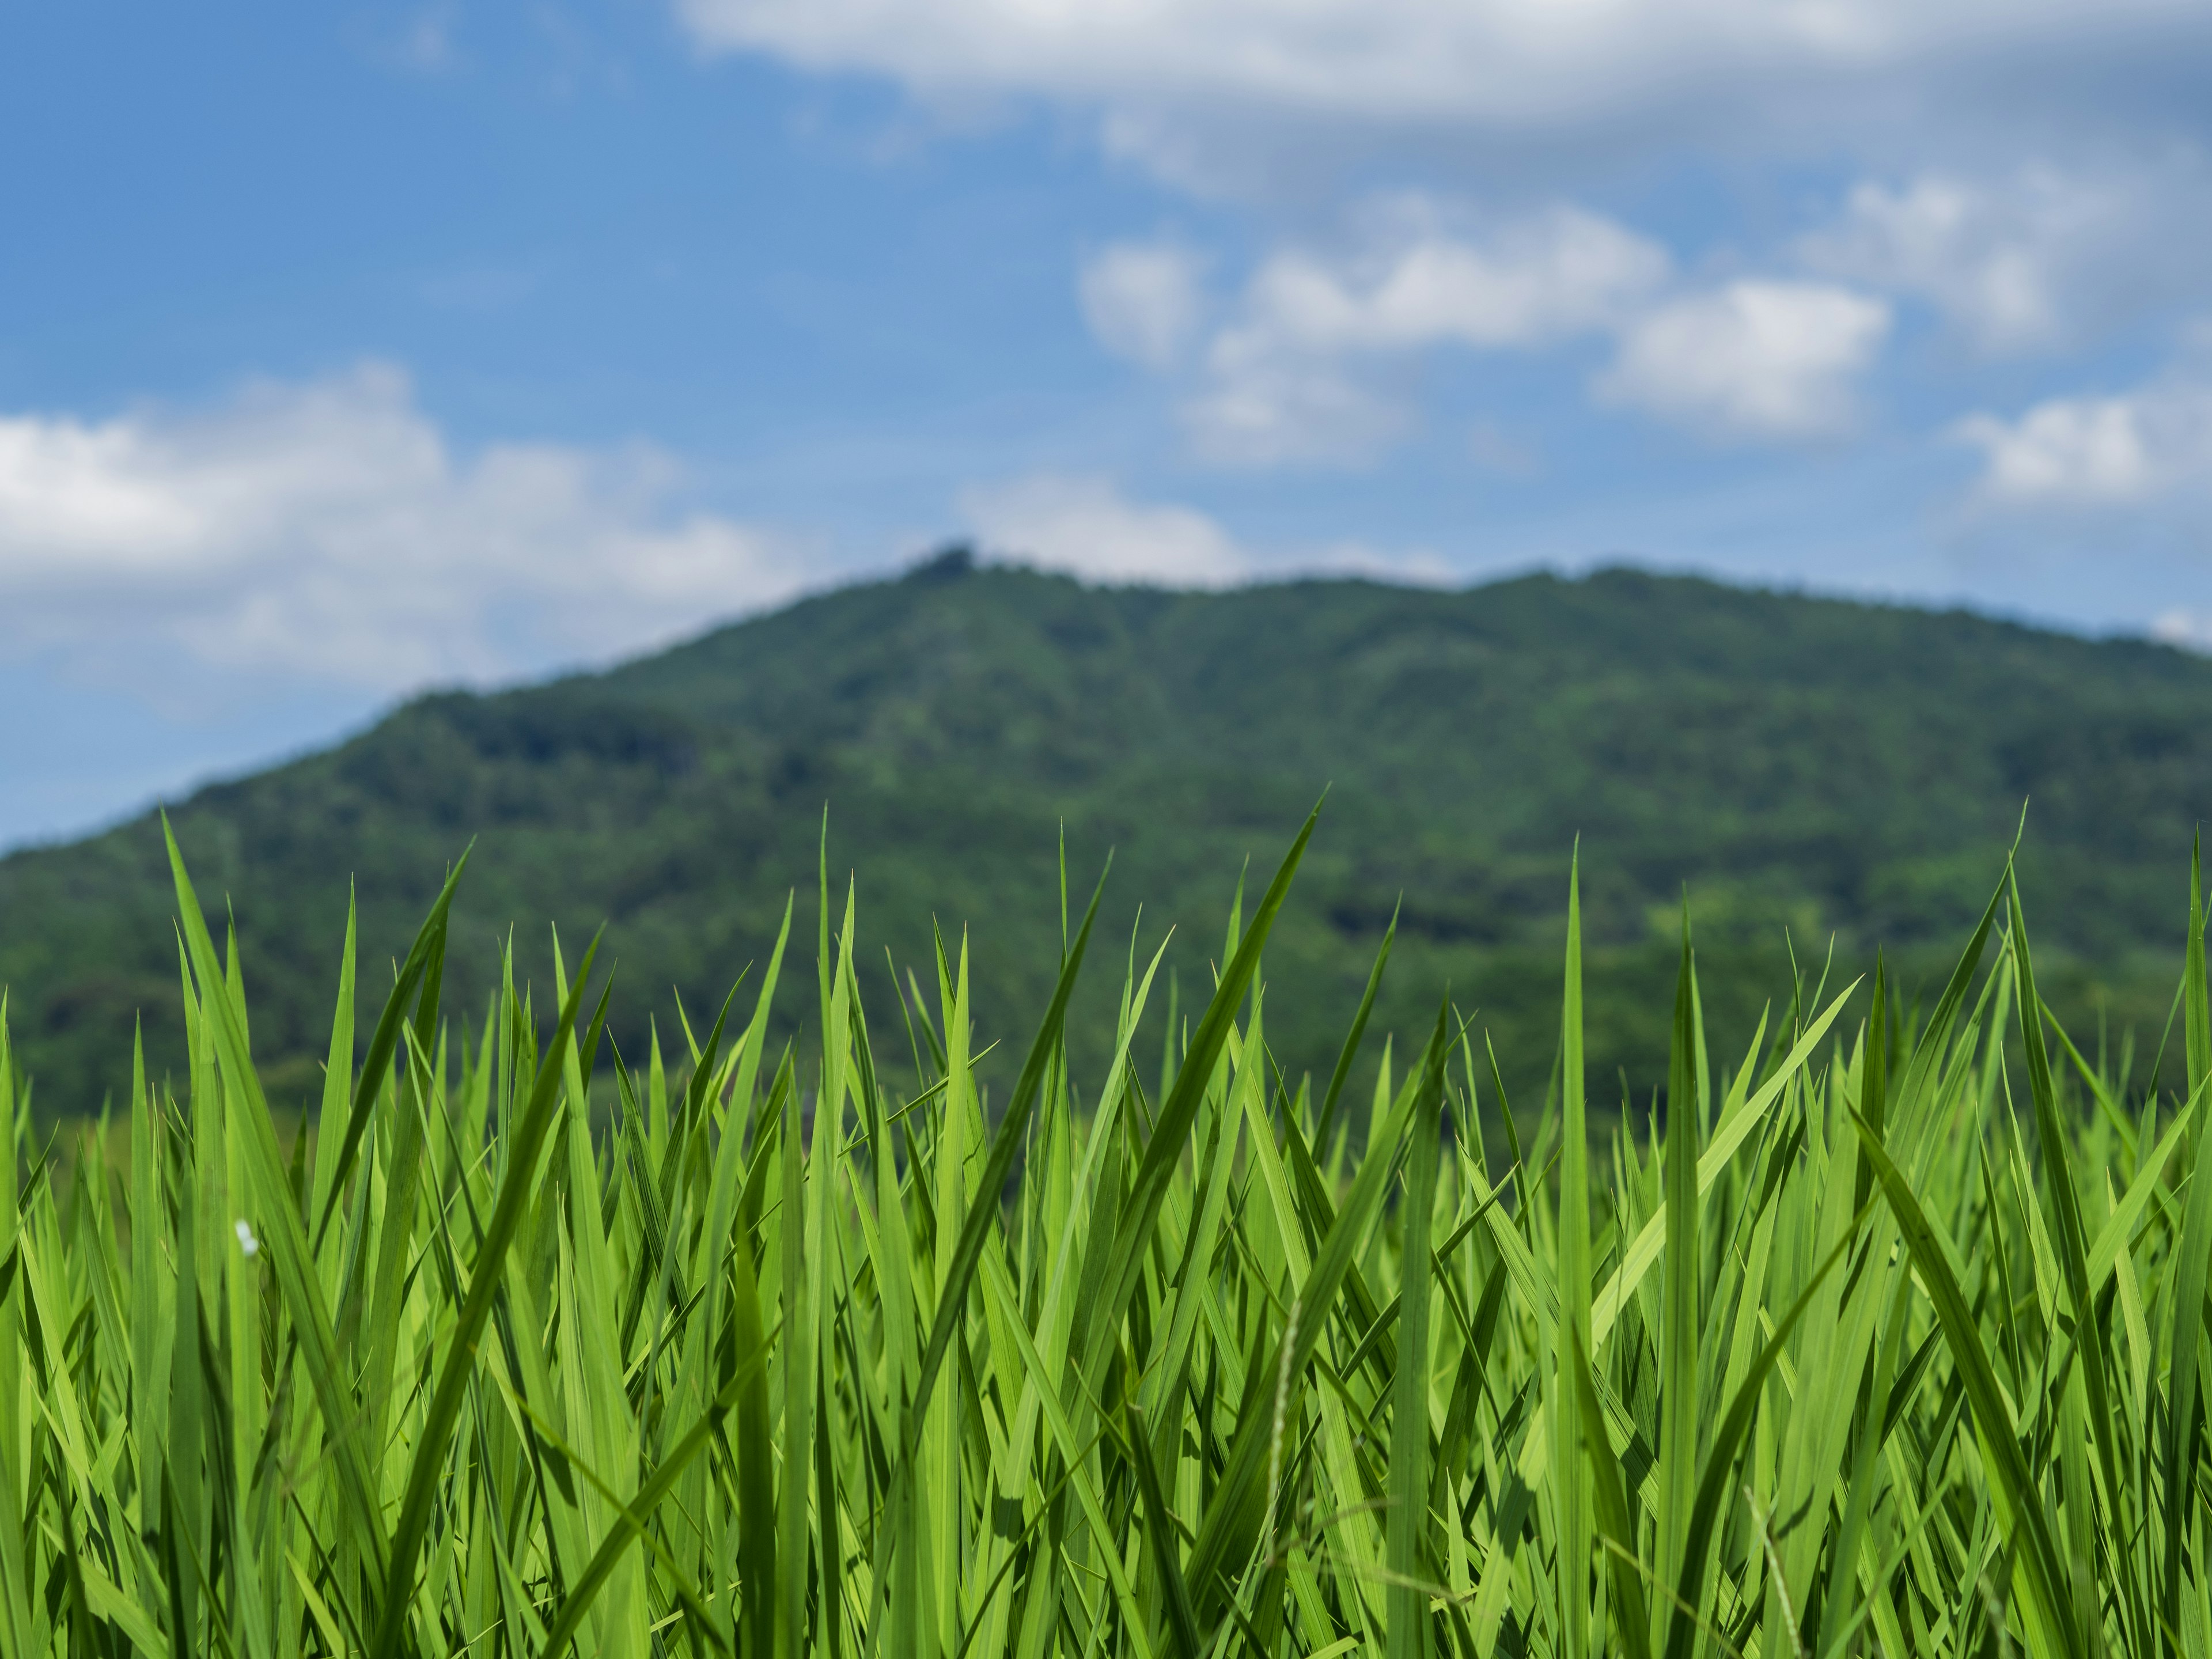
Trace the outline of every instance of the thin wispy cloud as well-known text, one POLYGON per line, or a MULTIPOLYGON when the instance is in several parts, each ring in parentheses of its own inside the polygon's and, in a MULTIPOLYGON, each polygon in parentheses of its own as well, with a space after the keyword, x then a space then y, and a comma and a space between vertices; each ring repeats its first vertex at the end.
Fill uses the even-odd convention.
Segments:
POLYGON ((1079 276, 1079 292, 1085 319, 1100 343, 1116 355, 1156 370, 1170 369, 1185 356, 1202 325, 1206 307, 1204 259, 1188 248, 1173 241, 1116 242, 1085 261, 1079 276))
POLYGON ((2212 179, 2195 156, 2167 151, 2130 166, 2100 165, 2070 169, 2041 164, 1978 176, 1956 171, 1923 173, 1895 182, 1868 178, 1851 186, 1834 217, 1802 239, 1796 252, 1812 271, 1877 288, 1923 303, 1940 315, 1948 328, 1987 354, 2008 356, 2060 350, 2160 303, 2188 303, 2212 275, 2212 179))

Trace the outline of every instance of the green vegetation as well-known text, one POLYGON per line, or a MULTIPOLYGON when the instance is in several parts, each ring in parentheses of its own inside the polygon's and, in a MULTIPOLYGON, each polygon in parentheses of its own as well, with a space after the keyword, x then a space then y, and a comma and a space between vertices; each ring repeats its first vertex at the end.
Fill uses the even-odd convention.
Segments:
MULTIPOLYGON (((1883 947, 1905 995, 1933 998, 2029 803, 2021 873, 2053 918, 2040 937, 2045 994, 2076 1030, 2139 1031, 2147 1064, 2173 983, 2170 881, 2212 799, 2212 663, 2147 642, 2089 642, 1977 618, 1809 599, 1626 572, 1438 592, 1323 580, 1212 595, 1112 589, 952 562, 814 599, 610 672, 500 695, 428 696, 335 750, 196 796, 171 817, 212 898, 233 899, 269 1089, 288 1111, 316 1100, 326 1029, 325 940, 357 893, 364 958, 380 984, 460 847, 477 848, 452 921, 455 982, 490 983, 510 934, 542 982, 547 921, 580 937, 605 922, 629 991, 610 1028, 628 1052, 642 1052, 648 1019, 714 1006, 732 963, 766 959, 788 890, 811 884, 825 801, 836 870, 858 869, 862 902, 898 963, 927 960, 932 922, 980 921, 971 985, 981 1029, 1004 1036, 1049 997, 1060 826, 1078 865, 1117 860, 1102 929, 1176 927, 1161 981, 1199 995, 1237 875, 1329 787, 1329 809, 1269 956, 1277 994, 1317 1021, 1277 1033, 1285 1067, 1325 1077, 1335 1057, 1327 1027, 1351 1008, 1402 893, 1395 967, 1375 1025, 1417 1051, 1444 988, 1494 1031, 1516 1096, 1540 1098, 1553 1058, 1558 900, 1577 836, 1584 849, 1589 1095, 1599 1115, 1663 1084, 1675 919, 1686 883, 1698 916, 1709 1012, 1735 1030, 1794 977, 1850 979, 1883 947)), ((131 1036, 143 1016, 152 1073, 182 1075, 168 872, 150 816, 89 842, 0 860, 0 971, 43 1112, 89 1112, 126 1094, 131 1036)), ((1104 995, 1078 1000, 1072 1048, 1094 1074, 1109 1054, 1115 1009, 1104 995)), ((880 1018, 891 1018, 880 951, 860 970, 880 1018)), ((1009 1041, 985 1073, 1003 1091, 1019 1056, 1009 1041)))
MULTIPOLYGON (((1446 1004, 1394 1059, 1355 1018, 1319 1082, 1273 1064, 1279 1037, 1313 1028, 1270 976, 1311 819, 1262 895, 1231 920, 1207 1001, 1164 1009, 1156 926, 1121 945, 1080 902, 1047 948, 1053 988, 995 1100, 980 1078, 967 945, 950 936, 871 1019, 866 936, 823 871, 817 914, 673 1048, 614 1052, 610 990, 588 950, 540 1006, 506 964, 475 1029, 443 1018, 455 885, 439 898, 374 1022, 356 1011, 353 933, 340 962, 317 1133, 283 1144, 260 1079, 236 949, 220 952, 172 845, 188 1064, 174 1088, 134 1067, 127 1168, 34 1166, 0 1237, 0 1652, 14 1655, 650 1655, 1125 1656, 2053 1656, 2212 1654, 2204 1349, 2212 1252, 2212 1047, 2199 884, 2189 894, 2179 1102, 2134 1092, 2049 1017, 2011 870, 1923 1011, 1875 983, 1785 998, 1750 1030, 1709 1019, 1684 920, 1663 1055, 1668 1109, 1647 1136, 1586 1137, 1579 896, 1565 883, 1565 977, 1547 974, 1563 1063, 1524 1146, 1485 1036, 1446 1004), (1112 992, 1115 1036, 1094 1066, 1063 1040, 1078 986, 1112 992), (778 1042, 777 1007, 811 1005, 813 1045, 778 1042)), ((0 1037, 0 1110, 28 1127, 18 1073, 0 1037)))

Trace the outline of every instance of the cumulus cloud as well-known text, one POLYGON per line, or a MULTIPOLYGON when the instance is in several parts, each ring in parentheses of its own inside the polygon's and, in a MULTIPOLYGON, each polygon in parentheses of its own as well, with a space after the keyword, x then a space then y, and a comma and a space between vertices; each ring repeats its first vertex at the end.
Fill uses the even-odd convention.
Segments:
POLYGON ((2198 168, 2170 166, 2092 175, 2036 166, 1999 179, 1930 173, 1899 185, 1866 179, 1853 187, 1837 221, 1803 240, 1799 252, 1818 272, 1923 298, 1984 349, 2003 353, 2056 344, 2133 301, 2165 297, 2202 274, 2207 252, 2201 236, 2176 234, 2193 216, 2179 209, 2206 196, 2198 168))
POLYGON ((1096 339, 1115 354, 1155 369, 1167 369, 1183 356, 1201 324, 1204 303, 1202 264, 1194 252, 1171 242, 1115 244, 1085 262, 1078 285, 1085 317, 1096 339))
POLYGON ((1131 501, 1112 480, 1095 476, 1041 474, 969 489, 960 496, 960 510, 989 557, 1064 573, 1098 585, 1142 584, 1178 588, 1221 588, 1249 581, 1305 575, 1354 575, 1401 584, 1440 586, 1457 580, 1451 563, 1431 550, 1384 550, 1352 541, 1297 548, 1255 549, 1242 542, 1212 516, 1188 505, 1131 501))
POLYGON ((257 670, 388 692, 447 678, 489 677, 635 650, 794 592, 805 573, 797 549, 715 514, 682 511, 679 469, 650 447, 593 451, 544 444, 498 444, 461 456, 415 403, 404 374, 374 363, 318 382, 253 384, 216 408, 143 408, 100 422, 47 414, 0 416, 0 649, 131 651, 132 641, 159 641, 216 668, 257 670))
MULTIPOLYGON (((1403 386, 1409 370, 1439 350, 1534 350, 1591 337, 1615 340, 1615 361, 1595 384, 1600 398, 1724 437, 1794 441, 1838 434, 1855 422, 1856 386, 1890 332, 1891 310, 1885 300, 1829 283, 1745 279, 1709 290, 1680 291, 1666 248, 1612 220, 1567 204, 1507 221, 1476 224, 1434 198, 1407 194, 1370 204, 1353 238, 1330 252, 1292 246, 1263 258, 1206 345, 1181 414, 1197 452, 1227 465, 1370 461, 1407 430, 1413 418, 1403 386)), ((1478 441, 1469 453, 1480 465, 1500 466, 1505 452, 1478 441)))
POLYGON ((1617 360, 1597 384, 1601 397, 1726 437, 1793 440, 1824 437, 1848 429, 1855 417, 1855 387, 1888 333, 1892 317, 1886 303, 1844 289, 1814 283, 1747 280, 1665 302, 1635 320, 1623 334, 1617 360))
POLYGON ((1984 466, 1976 493, 1984 504, 1998 507, 2132 508, 2212 481, 2212 385, 2172 378, 2125 393, 2100 397, 2057 398, 2039 402, 2010 421, 1984 411, 1957 423, 1954 434, 1983 452, 1984 466))
POLYGON ((1441 346, 1486 350, 1538 347, 1621 322, 1668 275, 1665 250, 1607 219, 1565 205, 1500 224, 1465 228, 1437 201, 1407 195, 1374 207, 1351 246, 1328 253, 1289 247, 1267 257, 1252 276, 1231 319, 1207 345, 1203 384, 1184 407, 1185 420, 1201 453, 1230 463, 1364 459, 1398 434, 1408 417, 1387 384, 1393 363, 1441 346))
POLYGON ((1103 584, 1144 583, 1200 587, 1230 586, 1253 574, 1254 560, 1216 520, 1188 507, 1131 502, 1110 481, 1098 477, 1042 475, 969 489, 961 496, 961 510, 990 553, 1103 584))
POLYGON ((1613 321, 1667 275, 1665 250, 1607 219, 1565 205, 1475 235, 1455 234, 1439 206, 1416 196, 1385 205, 1369 244, 1337 260, 1292 249, 1267 260, 1253 278, 1239 334, 1264 337, 1280 348, 1313 352, 1386 351, 1447 343, 1491 349, 1540 344, 1613 321))
POLYGON ((2212 613, 2179 608, 2162 611, 2153 622, 2150 630, 2151 637, 2161 642, 2197 653, 2212 654, 2212 613))
POLYGON ((2061 0, 1858 0, 1778 5, 1752 0, 1601 0, 1567 6, 1547 0, 675 0, 678 16, 705 50, 763 52, 808 69, 879 74, 925 93, 1024 93, 1101 106, 1284 111, 1366 123, 1596 131, 1638 110, 1698 111, 1822 85, 1889 88, 1906 66, 1983 88, 2041 63, 2061 73, 2072 61, 2124 45, 2147 58, 2202 43, 2205 17, 2196 0, 2118 0, 2094 9, 2061 0))

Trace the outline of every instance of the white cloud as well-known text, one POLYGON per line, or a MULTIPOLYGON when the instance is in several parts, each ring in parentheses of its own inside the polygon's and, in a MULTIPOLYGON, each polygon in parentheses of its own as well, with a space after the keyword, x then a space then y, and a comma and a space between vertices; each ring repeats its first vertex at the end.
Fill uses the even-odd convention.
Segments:
POLYGON ((0 418, 0 649, 131 653, 133 641, 161 641, 203 663, 389 691, 440 679, 486 677, 630 652, 795 591, 805 574, 794 549, 725 518, 678 509, 679 471, 666 457, 643 447, 603 452, 549 445, 501 444, 457 457, 397 368, 371 365, 311 384, 256 383, 215 409, 140 409, 102 422, 33 414, 0 418))
POLYGON ((1106 248, 1084 264, 1079 283, 1084 314, 1096 338, 1110 351, 1154 369, 1168 369, 1182 356, 1200 325, 1204 305, 1201 263, 1194 253, 1172 242, 1117 244, 1106 248))
POLYGON ((2212 386, 2176 378, 2115 396, 2051 398, 2037 404, 2010 422, 1984 411, 1957 423, 1954 435, 1984 452, 1984 465, 1977 495, 1984 504, 2002 507, 2132 508, 2212 479, 2212 386))
POLYGON ((1665 250, 1607 219, 1567 206, 1473 232, 1456 226, 1444 206, 1423 196, 1402 196, 1372 207, 1352 246, 1328 255, 1301 247, 1278 251, 1255 271, 1231 319, 1208 344, 1203 386, 1186 404, 1183 416, 1201 454, 1228 463, 1364 459, 1396 436, 1408 420, 1401 404, 1383 384, 1394 361, 1446 345, 1481 350, 1536 347, 1620 323, 1667 275, 1665 250))
POLYGON ((2154 619, 2149 630, 2152 639, 2184 649, 2203 653, 2212 653, 2212 613, 2175 607, 2162 612, 2154 619))
POLYGON ((1045 475, 968 490, 961 496, 961 509, 990 553, 1099 583, 1146 583, 1201 587, 1232 585, 1253 574, 1253 559, 1214 520, 1188 507, 1133 503, 1103 478, 1045 475))
POLYGON ((1476 236, 1455 234, 1441 206, 1425 198, 1408 196, 1382 204, 1367 245, 1337 260, 1293 249, 1271 257, 1253 277, 1239 335, 1264 337, 1274 348, 1321 353, 1402 350, 1448 342, 1480 349, 1532 346, 1563 338, 1612 323, 1666 276, 1669 263, 1663 248, 1608 220, 1564 205, 1476 236))
POLYGON ((1272 466, 1293 463, 1354 464, 1370 459, 1402 434, 1412 419, 1401 399, 1370 385, 1335 362, 1272 352, 1252 337, 1231 335, 1217 341, 1210 355, 1208 381, 1182 406, 1182 420, 1199 455, 1210 461, 1231 466, 1272 466))
POLYGON ((2027 103, 2021 76, 2040 66, 2057 75, 2087 59, 2124 51, 2131 62, 2160 62, 2203 42, 2204 15, 2198 0, 2115 0, 2094 8, 2064 0, 674 0, 678 16, 704 50, 763 52, 809 70, 879 74, 928 94, 989 93, 1041 95, 1124 112, 1162 108, 1316 114, 1362 124, 1607 133, 1643 111, 1711 118, 1763 99, 1789 116, 1863 131, 1867 111, 1847 95, 1855 88, 1893 96, 1905 70, 1995 105, 2027 103))
POLYGON ((1041 474, 970 489, 960 495, 959 509, 990 558, 1068 574, 1096 585, 1146 584, 1177 588, 1221 588, 1249 581, 1310 575, 1354 575, 1401 584, 1442 586, 1459 579, 1450 562, 1431 550, 1384 550, 1348 541, 1304 548, 1257 550, 1244 544, 1208 514, 1186 505, 1131 501, 1112 480, 1093 476, 1041 474))
MULTIPOLYGON (((1333 248, 1283 246, 1261 259, 1200 353, 1180 412, 1196 453, 1224 465, 1370 462, 1413 424, 1407 380, 1438 351, 1537 350, 1595 336, 1617 341, 1614 362, 1595 385, 1599 398, 1725 437, 1794 440, 1838 435, 1855 422, 1856 385, 1890 333, 1892 309, 1883 299, 1829 283, 1748 278, 1698 292, 1675 289, 1667 249, 1615 222, 1569 204, 1486 223, 1436 198, 1409 192, 1368 203, 1346 241, 1333 248)), ((1525 472, 1529 459, 1476 434, 1468 453, 1479 465, 1525 472)))
POLYGON ((2128 292, 2163 286, 2198 265, 2193 238, 2176 235, 2176 207, 2203 194, 2194 171, 2164 170, 2154 184, 2147 171, 2091 177, 2039 167, 1996 180, 1929 173, 1897 187, 1869 179, 1855 186, 1838 222, 1803 240, 1799 252, 1817 271, 1925 298, 1984 349, 2006 352, 2055 343, 2128 292))
POLYGON ((1303 576, 1361 578, 1398 586, 1449 588, 1464 584, 1468 574, 1443 555, 1432 550, 1417 549, 1398 552, 1380 550, 1356 542, 1345 542, 1328 546, 1315 557, 1288 567, 1285 574, 1303 576))
POLYGON ((1828 436, 1848 428, 1855 416, 1855 383, 1887 336, 1891 317, 1885 303, 1841 288, 1810 283, 1746 280, 1662 304, 1633 322, 1624 333, 1616 362, 1598 381, 1600 396, 1724 436, 1790 440, 1828 436))

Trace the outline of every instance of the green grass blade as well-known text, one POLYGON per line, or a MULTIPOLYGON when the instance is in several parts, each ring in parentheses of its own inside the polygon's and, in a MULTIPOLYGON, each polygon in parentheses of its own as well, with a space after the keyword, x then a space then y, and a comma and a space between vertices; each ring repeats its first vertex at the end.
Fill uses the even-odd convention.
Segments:
POLYGON ((1246 993, 1252 985, 1261 952, 1318 822, 1321 806, 1316 805, 1267 887, 1220 980, 1178 1068, 1174 1087, 1160 1109, 1125 1202, 1100 1292, 1076 1310, 1078 1345, 1085 1374, 1097 1375, 1134 1291, 1167 1188, 1187 1149, 1196 1115, 1246 993))
POLYGON ((1761 1395, 1796 1326, 1813 1304, 1826 1276, 1841 1262, 1864 1218, 1863 1212, 1809 1277, 1802 1290, 1775 1324, 1771 1335, 1746 1370, 1728 1408, 1716 1429, 1706 1456, 1686 1537, 1684 1558, 1673 1601, 1664 1659, 1692 1659, 1716 1528, 1729 1493, 1736 1462, 1761 1404, 1761 1395))
POLYGON ((416 1559, 428 1528, 431 1504, 475 1360, 477 1343, 496 1298, 546 1136, 560 1103, 566 1064, 598 944, 596 938, 586 953, 562 1006, 553 1037, 546 1046, 527 1104, 514 1130, 508 1165, 484 1238, 471 1263, 469 1296, 459 1312, 417 1442, 392 1541, 390 1566, 372 1650, 378 1659, 397 1659, 404 1646, 413 1595, 416 1559))
MULTIPOLYGON (((2203 1419, 2198 1382, 2199 1331, 2204 1322, 2208 1279, 2212 1277, 2212 1138, 2199 1122, 2191 1190, 2172 1272, 2170 1338, 2170 1374, 2162 1454, 2163 1543, 2160 1589, 2160 1617, 2168 1632, 2179 1631, 2183 1620, 2183 1556, 2203 1517, 2195 1487, 2203 1419)), ((2188 935, 2185 963, 2187 1038, 2191 1093, 2194 1098, 2212 1077, 2212 1029, 2209 1030, 2201 842, 2192 847, 2188 935)))
POLYGON ((967 1292, 991 1228, 999 1221, 1004 1186, 1042 1085, 1047 1066, 1062 1038, 1066 1007, 1077 981, 1103 892, 1106 877, 1103 872, 1063 965, 1053 998, 1009 1100, 1009 1107, 993 1138, 956 1244, 928 1344, 924 1352, 909 1413, 909 1453, 948 1346, 964 1316, 967 1292))
POLYGON ((547 1656, 561 1656, 577 1635, 595 1600, 629 1550, 645 1534, 645 1520, 659 1508, 691 1462, 710 1445, 725 1417, 763 1375, 769 1355, 764 1346, 742 1364, 701 1419, 675 1444, 629 1503, 617 1510, 618 1527, 607 1536, 564 1597, 558 1614, 548 1630, 543 1650, 547 1656))
POLYGON ((2021 1571, 2050 1641, 2069 1659, 2081 1659, 2081 1626, 2072 1610, 2071 1577, 2063 1566, 2037 1483, 2030 1469, 1972 1311, 1953 1271, 1948 1251, 1902 1175, 1868 1124, 1855 1114, 1852 1120, 1939 1321, 1958 1368, 1959 1380, 1978 1429, 1980 1447, 2019 1549, 2021 1571))
POLYGON ((1146 1530, 1165 1595, 1170 1615, 1168 1626, 1178 1659, 1200 1659, 1205 1650, 1175 1541, 1176 1524, 1163 1492, 1152 1455, 1150 1438, 1137 1406, 1132 1401, 1123 1407, 1127 1451, 1134 1469, 1148 1522, 1146 1530))
MULTIPOLYGON (((1708 1192, 1825 1040, 1831 1026, 1857 988, 1856 980, 1830 1002, 1826 1010, 1813 1021, 1764 1084, 1732 1112, 1725 1112, 1697 1164, 1699 1194, 1708 1192)), ((1592 1351, 1602 1353, 1616 1319, 1650 1269, 1659 1261, 1665 1243, 1664 1214, 1653 1217, 1638 1232, 1617 1267, 1591 1303, 1592 1351)))
POLYGON ((1410 1131, 1411 1141, 1401 1209, 1403 1219, 1398 1345, 1386 1502, 1386 1565, 1389 1571, 1387 1652, 1389 1659, 1426 1659, 1430 1644, 1429 1594, 1420 1584, 1429 1570, 1430 1304, 1435 1196, 1443 1126, 1445 1060, 1449 1051, 1449 1008, 1440 1007, 1410 1131))
POLYGON ((1591 1350, 1589 1153, 1584 1091, 1578 847, 1570 877, 1561 1032, 1562 1142, 1553 1279, 1559 1310, 1549 1404, 1553 1502, 1556 1512, 1559 1637, 1565 1653, 1579 1656, 1589 1651, 1590 1606, 1585 1574, 1591 1553, 1590 1519, 1580 1452, 1577 1401, 1589 1367, 1585 1357, 1591 1350))
POLYGON ((1591 1469, 1595 1524, 1610 1566, 1613 1600, 1611 1626, 1627 1659, 1650 1659, 1649 1616, 1643 1589, 1642 1569, 1637 1556, 1635 1530, 1629 1512, 1620 1467, 1608 1439, 1604 1413, 1596 1396, 1586 1357, 1574 1377, 1575 1437, 1581 1441, 1591 1469))
POLYGON ((1328 1084, 1313 1135, 1314 1143, 1325 1148, 1339 1103, 1370 1021, 1390 956, 1399 919, 1400 906, 1394 906, 1393 915, 1370 972, 1355 1018, 1346 1037, 1328 1084))
POLYGON ((1661 1424, 1657 1570, 1662 1584, 1680 1577, 1694 1489, 1698 1427, 1698 1364, 1701 1318, 1699 1305, 1701 1272, 1698 1164, 1703 1126, 1698 1104, 1698 1037, 1689 926, 1686 903, 1670 1057, 1664 1166, 1665 1275, 1660 1377, 1661 1424))
MULTIPOLYGON (((351 1106, 320 1215, 316 1219, 312 1233, 318 1247, 335 1213, 338 1196, 360 1152, 362 1139, 373 1118, 373 1108, 398 1045, 410 997, 418 998, 418 1013, 423 1004, 435 1007, 434 989, 441 977, 451 904, 471 851, 466 848, 453 866, 403 963, 374 1028, 353 1094, 351 1106)), ((170 842, 173 860, 180 860, 172 836, 170 842)), ((417 1020, 422 1030, 433 1029, 427 1022, 417 1020)))
MULTIPOLYGON (((295 1196, 287 1189, 273 1127, 204 917, 173 836, 167 841, 185 951, 201 986, 214 991, 199 998, 195 1021, 213 1024, 202 1045, 216 1049, 248 1135, 246 1146, 263 1237, 270 1243, 270 1254, 334 1451, 353 1542, 380 1587, 385 1569, 386 1540, 368 1458, 356 1432, 362 1402, 343 1376, 337 1344, 295 1196)), ((200 1388, 199 1311, 194 1263, 202 1255, 197 1228, 207 1224, 222 1232, 221 1218, 199 1218, 184 1203, 197 1183, 189 1176, 177 1183, 180 1210, 176 1261, 179 1295, 171 1338, 177 1358, 177 1394, 197 1399, 200 1388)), ((190 1418, 187 1439, 171 1441, 172 1467, 179 1483, 179 1513, 188 1520, 197 1513, 198 1411, 195 1404, 172 1413, 173 1426, 190 1418)))
MULTIPOLYGON (((2067 1144, 2047 1048, 2016 874, 2009 878, 2010 921, 2018 1007, 2046 1187, 2056 1211, 2059 1258, 2070 1306, 2075 1339, 2081 1346, 2080 1373, 2087 1395, 2087 1419, 2109 1504, 2121 1493, 2120 1454, 2115 1443, 2110 1388, 2111 1370, 2103 1322, 2097 1315, 2088 1268, 2088 1245, 2080 1202, 2065 1152, 2067 1144)), ((2121 1515, 2109 1514, 2101 1528, 2116 1558, 2116 1578, 2125 1588, 2136 1585, 2133 1529, 2121 1515)), ((2083 1649, 2094 1649, 2094 1608, 2077 1607, 2083 1649)), ((2087 1480, 2069 1483, 2078 1497, 2074 1513, 2087 1514, 2093 1502, 2087 1480)), ((2131 1606, 2130 1623, 2141 1638, 2149 1634, 2148 1609, 2131 1606)))

